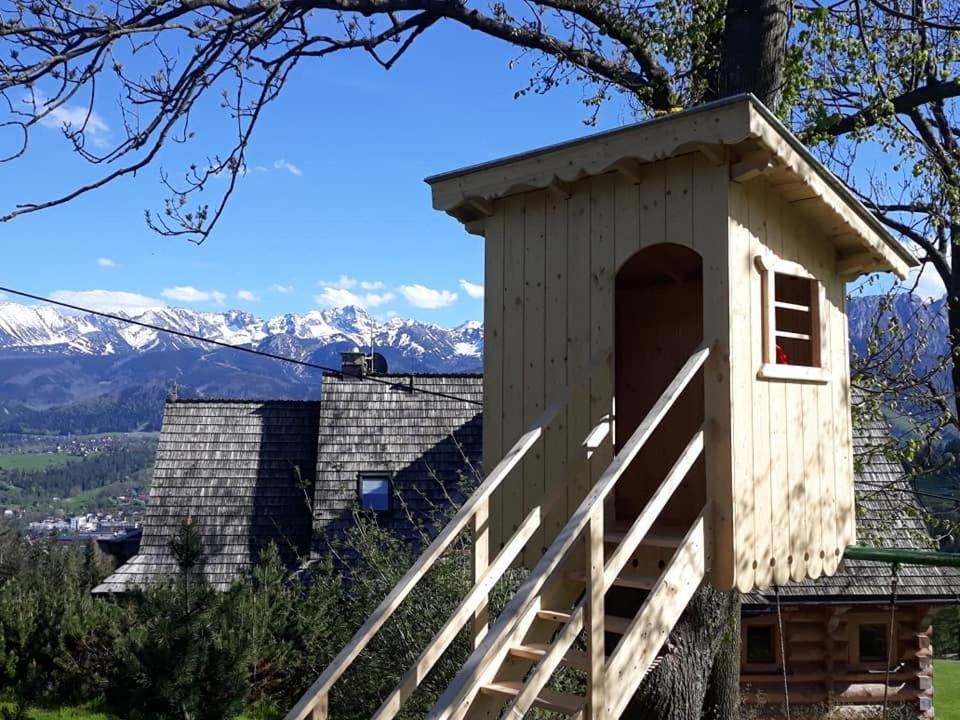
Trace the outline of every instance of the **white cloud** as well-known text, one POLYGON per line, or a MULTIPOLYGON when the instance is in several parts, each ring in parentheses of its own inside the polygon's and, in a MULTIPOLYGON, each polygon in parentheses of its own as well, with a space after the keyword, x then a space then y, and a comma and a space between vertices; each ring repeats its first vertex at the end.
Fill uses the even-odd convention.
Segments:
POLYGON ((276 283, 271 286, 271 290, 278 293, 283 294, 288 294, 293 292, 294 288, 292 285, 287 285, 276 283))
POLYGON ((238 300, 249 302, 257 302, 261 298, 251 291, 242 289, 237 291, 236 296, 238 300))
MULTIPOLYGON (((101 148, 109 145, 110 128, 105 121, 98 113, 82 106, 60 105, 49 110, 39 123, 45 127, 76 132, 82 128, 85 136, 94 146, 101 148)), ((42 97, 37 96, 37 111, 42 112, 47 108, 42 97)))
POLYGON ((372 290, 381 290, 386 287, 384 283, 380 281, 360 281, 360 287, 365 290, 371 291, 372 290))
POLYGON ((468 296, 475 299, 482 299, 484 295, 484 286, 472 283, 464 279, 460 279, 459 283, 461 287, 468 296))
POLYGON ((101 267, 108 268, 112 268, 116 267, 115 261, 109 258, 105 257, 99 257, 96 262, 101 267))
POLYGON ((335 281, 326 281, 324 280, 318 281, 317 285, 323 288, 350 289, 354 288, 359 284, 359 280, 346 275, 342 275, 335 281))
POLYGON ((927 263, 917 268, 911 269, 908 277, 904 284, 904 288, 913 288, 916 284, 915 294, 922 299, 938 299, 944 296, 946 293, 945 287, 941 278, 931 263, 927 263))
POLYGON ((379 294, 373 293, 357 294, 346 288, 332 286, 324 287, 321 293, 315 296, 315 301, 320 305, 326 307, 340 307, 352 305, 366 309, 381 306, 393 300, 395 296, 389 292, 379 294))
POLYGON ((193 303, 212 302, 219 305, 224 303, 226 299, 226 295, 220 291, 214 290, 209 291, 199 290, 190 286, 177 286, 162 290, 161 295, 166 298, 179 302, 193 303))
POLYGON ((418 284, 401 286, 399 290, 409 304, 415 307, 423 309, 439 309, 450 305, 457 300, 458 297, 456 293, 446 290, 439 290, 431 288, 418 284))
POLYGON ((167 305, 163 301, 136 293, 96 289, 83 291, 57 290, 51 293, 51 299, 90 309, 106 312, 125 311, 131 313, 140 312, 167 305))
POLYGON ((273 164, 274 169, 280 170, 284 170, 298 177, 303 175, 303 171, 297 166, 283 159, 275 160, 273 164))

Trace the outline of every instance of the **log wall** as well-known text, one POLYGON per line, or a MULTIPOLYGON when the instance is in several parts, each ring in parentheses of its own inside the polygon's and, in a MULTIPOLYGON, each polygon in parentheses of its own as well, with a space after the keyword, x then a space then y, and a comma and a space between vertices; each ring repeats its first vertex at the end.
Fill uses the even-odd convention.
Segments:
MULTIPOLYGON (((792 607, 783 609, 784 643, 790 704, 792 708, 802 706, 809 710, 822 708, 833 712, 823 717, 841 717, 863 707, 881 705, 884 697, 884 663, 866 661, 859 658, 859 628, 861 624, 877 625, 889 623, 890 611, 887 605, 865 606, 838 605, 818 608, 792 607)), ((939 607, 927 605, 899 606, 895 616, 896 662, 901 667, 889 677, 888 698, 911 718, 933 718, 932 617, 939 607)), ((776 614, 744 617, 742 625, 741 690, 743 700, 773 716, 781 717, 784 707, 783 669, 776 614), (768 664, 748 663, 746 644, 747 627, 765 626, 771 628, 775 646, 776 662, 768 664)))

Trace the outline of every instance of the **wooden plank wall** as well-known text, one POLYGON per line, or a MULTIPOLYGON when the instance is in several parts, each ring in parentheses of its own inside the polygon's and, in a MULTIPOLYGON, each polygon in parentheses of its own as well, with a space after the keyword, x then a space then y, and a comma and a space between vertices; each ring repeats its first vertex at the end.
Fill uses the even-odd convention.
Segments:
MULTIPOLYGON (((485 373, 484 466, 492 469, 527 426, 562 388, 586 377, 592 360, 613 351, 614 282, 618 267, 642 247, 671 241, 692 247, 704 256, 705 292, 705 341, 720 348, 708 366, 707 417, 711 419, 711 408, 723 408, 722 416, 714 418, 707 455, 717 460, 709 465, 727 479, 713 482, 729 494, 729 389, 724 359, 729 328, 725 298, 729 287, 725 235, 727 228, 727 170, 694 153, 643 166, 639 178, 612 173, 584 179, 572 185, 515 195, 496 201, 486 225, 485 373)), ((613 377, 610 371, 595 373, 587 393, 579 393, 492 500, 490 518, 492 553, 502 546, 532 507, 554 493, 561 499, 548 511, 543 533, 530 543, 523 563, 531 567, 565 523, 612 457, 612 434, 584 467, 582 443, 590 429, 613 410, 613 377)), ((727 533, 733 517, 727 512, 727 533)))
MULTIPOLYGON (((859 624, 883 624, 889 620, 889 605, 874 606, 786 607, 783 612, 784 644, 791 705, 835 705, 875 707, 882 702, 884 674, 877 664, 867 665, 857 662, 856 650, 851 644, 857 641, 859 624)), ((895 665, 902 664, 899 670, 891 675, 888 700, 894 707, 906 703, 914 709, 913 717, 927 717, 932 709, 933 686, 932 653, 932 616, 936 608, 928 605, 904 605, 899 608, 896 617, 897 648, 895 665)), ((766 626, 773 629, 777 663, 766 666, 751 666, 746 663, 745 644, 742 650, 740 679, 742 699, 751 704, 766 704, 774 714, 784 706, 783 669, 781 665, 776 615, 743 618, 744 635, 748 626, 766 626)), ((892 717, 902 717, 894 709, 892 717)))
POLYGON ((732 393, 733 453, 733 488, 735 584, 742 591, 835 572, 845 546, 855 541, 850 413, 848 345, 844 282, 835 272, 834 248, 810 220, 762 179, 743 184, 730 184, 730 239, 732 287, 745 290, 731 296, 731 338, 749 338, 749 342, 732 342, 730 360, 732 393), (831 374, 829 384, 814 384, 756 378, 762 359, 761 275, 754 262, 757 255, 766 255, 800 264, 824 285, 826 302, 820 313, 826 364, 831 374))

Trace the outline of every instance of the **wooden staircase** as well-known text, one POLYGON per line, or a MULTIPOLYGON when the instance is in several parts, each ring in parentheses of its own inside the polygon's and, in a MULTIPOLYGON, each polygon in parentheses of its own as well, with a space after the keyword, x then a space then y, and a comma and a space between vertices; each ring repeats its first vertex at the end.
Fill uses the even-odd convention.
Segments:
MULTIPOLYGON (((488 562, 482 547, 475 549, 475 584, 399 684, 370 717, 374 720, 392 719, 465 625, 473 623, 475 649, 427 716, 427 720, 476 720, 480 718, 522 718, 534 706, 580 720, 614 720, 620 717, 709 568, 708 506, 688 525, 666 522, 659 516, 704 449, 704 430, 695 433, 643 510, 629 526, 615 526, 608 505, 617 482, 710 354, 704 347, 691 356, 607 468, 491 626, 487 626, 486 605, 490 590, 520 555, 546 513, 546 507, 534 507, 494 559, 488 562), (605 596, 614 586, 647 592, 645 599, 631 618, 606 614, 605 596), (673 549, 672 556, 656 576, 640 576, 629 565, 644 548, 673 549), (585 696, 556 692, 547 684, 560 666, 587 673, 585 696), (575 647, 581 637, 586 650, 575 647)), ((327 720, 329 691, 413 588, 459 534, 470 527, 479 535, 485 527, 491 495, 522 459, 576 390, 567 390, 518 441, 287 716, 286 720, 327 720)), ((586 438, 596 438, 599 425, 586 438)))

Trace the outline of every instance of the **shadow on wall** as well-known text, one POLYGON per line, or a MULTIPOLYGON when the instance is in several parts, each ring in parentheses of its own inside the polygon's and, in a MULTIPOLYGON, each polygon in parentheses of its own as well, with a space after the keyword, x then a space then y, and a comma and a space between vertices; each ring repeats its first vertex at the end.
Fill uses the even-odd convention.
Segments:
POLYGON ((304 412, 304 406, 288 403, 269 403, 255 411, 260 420, 260 439, 256 468, 239 468, 239 473, 251 473, 252 489, 244 507, 237 509, 246 516, 243 521, 247 528, 246 551, 251 567, 257 564, 262 552, 271 542, 275 542, 287 567, 296 566, 309 553, 312 521, 308 499, 312 494, 317 461, 318 412, 304 412))
POLYGON ((482 433, 482 412, 411 459, 390 451, 392 438, 371 432, 364 436, 364 445, 351 447, 351 459, 321 457, 321 473, 326 487, 323 496, 330 499, 322 510, 315 509, 319 518, 313 543, 314 554, 323 555, 355 524, 355 515, 359 507, 358 479, 361 472, 371 469, 388 469, 391 485, 391 502, 388 510, 374 513, 378 524, 406 542, 416 552, 439 533, 459 507, 482 480, 480 453, 482 433))

